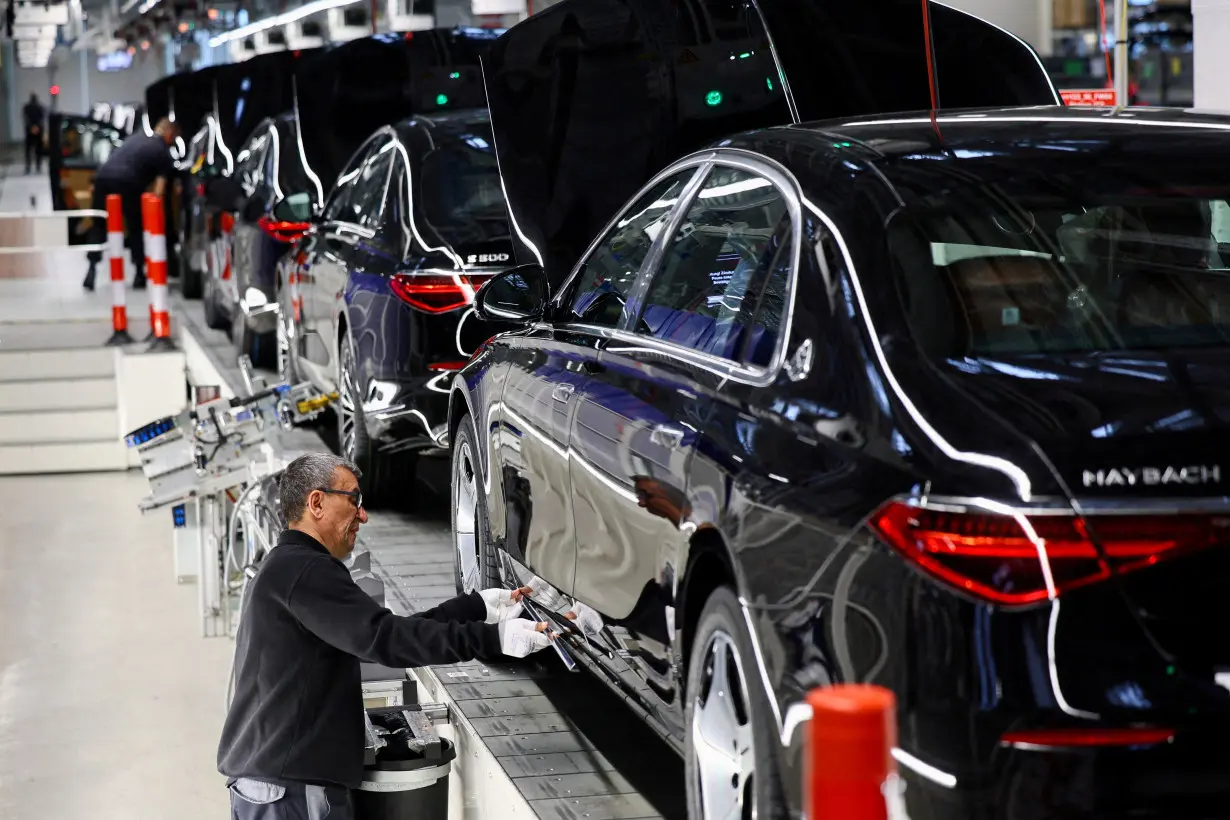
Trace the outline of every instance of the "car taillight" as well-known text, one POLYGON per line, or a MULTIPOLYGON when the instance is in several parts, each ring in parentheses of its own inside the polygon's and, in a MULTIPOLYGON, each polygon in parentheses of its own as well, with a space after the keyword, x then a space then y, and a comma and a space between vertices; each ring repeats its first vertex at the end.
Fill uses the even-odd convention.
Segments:
POLYGON ((983 512, 957 512, 924 508, 901 502, 890 502, 871 517, 871 526, 897 551, 929 573, 970 594, 998 604, 1019 605, 1043 601, 1061 592, 1123 573, 1150 566, 1166 558, 1230 540, 1230 517, 1198 514, 1077 516, 1064 514, 1021 516, 983 512), (1102 549, 1100 553, 1091 535, 1096 535, 1102 549))
POLYGON ((398 273, 391 278, 390 286, 395 295, 417 309, 434 314, 443 313, 467 306, 472 302, 473 295, 493 274, 413 273, 398 273))
POLYGON ((262 215, 258 220, 258 225, 262 231, 272 238, 279 241, 289 243, 293 242, 302 236, 310 227, 310 223, 275 220, 267 215, 262 215))

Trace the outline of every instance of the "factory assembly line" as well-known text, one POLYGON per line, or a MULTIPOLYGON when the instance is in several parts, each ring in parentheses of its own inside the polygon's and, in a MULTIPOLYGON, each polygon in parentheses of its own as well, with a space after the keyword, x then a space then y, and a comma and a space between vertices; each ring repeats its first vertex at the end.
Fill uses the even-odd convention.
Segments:
MULTIPOLYGON (((505 27, 434 26, 272 47, 269 34, 300 23, 295 11, 213 39, 263 44, 254 57, 172 75, 147 87, 139 125, 53 116, 52 198, 72 252, 109 257, 110 341, 0 361, 23 378, 0 397, 3 471, 141 470, 149 485, 140 512, 168 520, 176 583, 194 584, 200 639, 235 645, 216 760, 236 820, 450 820, 898 820, 1207 819, 1229 816, 1230 653, 1212 638, 1230 581, 1227 437, 1230 264, 1229 115, 1190 110, 1066 105, 1035 48, 1007 30, 934 0, 887 0, 875 9, 841 0, 557 0, 505 27), (41 413, 78 436, 13 444, 11 429, 43 429, 41 413), (132 302, 125 285, 132 270, 149 272, 149 328, 132 302)), ((1127 49, 1122 32, 1104 92, 1127 101, 1127 49)), ((337 29, 357 27, 331 5, 337 29)))

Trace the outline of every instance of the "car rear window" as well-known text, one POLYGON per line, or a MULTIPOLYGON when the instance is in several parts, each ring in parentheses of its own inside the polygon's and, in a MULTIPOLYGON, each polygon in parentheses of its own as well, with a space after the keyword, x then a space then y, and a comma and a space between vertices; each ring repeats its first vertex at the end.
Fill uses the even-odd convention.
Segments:
POLYGON ((506 210, 490 124, 476 123, 468 133, 456 139, 444 140, 423 156, 421 167, 420 200, 426 221, 447 241, 455 247, 506 239, 510 236, 506 210))
POLYGON ((905 209, 889 222, 888 249, 898 271, 898 292, 915 337, 929 353, 941 357, 1147 349, 1228 344, 1230 336, 1230 189, 1223 195, 1188 196, 1177 190, 1128 192, 1107 197, 1061 197, 1053 190, 1011 191, 1000 186, 948 193, 925 209, 905 209))

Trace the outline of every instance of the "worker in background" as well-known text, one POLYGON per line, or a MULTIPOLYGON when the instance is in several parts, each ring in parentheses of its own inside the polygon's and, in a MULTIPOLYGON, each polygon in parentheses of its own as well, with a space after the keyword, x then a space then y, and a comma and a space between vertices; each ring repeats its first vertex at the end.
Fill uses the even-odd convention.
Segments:
POLYGON ((246 593, 236 642, 233 698, 223 729, 218 755, 218 770, 228 777, 233 820, 353 820, 348 791, 362 783, 365 734, 360 661, 404 668, 507 656, 522 657, 551 645, 547 625, 518 618, 527 589, 482 591, 458 596, 431 610, 405 617, 395 615, 358 588, 342 560, 353 550, 358 529, 367 520, 358 483, 358 467, 333 455, 308 454, 291 461, 280 481, 280 507, 289 527, 263 560, 246 593))
POLYGON ((25 128, 25 172, 28 176, 31 172, 31 158, 34 157, 36 170, 41 173, 41 164, 46 113, 36 94, 32 93, 28 102, 23 108, 23 113, 25 128))
MULTIPOLYGON (((162 118, 151 135, 134 131, 96 172, 93 182, 92 209, 106 210, 106 199, 109 194, 121 195, 127 246, 136 272, 133 283, 134 289, 143 289, 146 285, 144 267, 145 255, 141 206, 141 196, 153 185, 153 192, 161 197, 166 195, 169 182, 177 172, 170 149, 178 136, 177 128, 168 118, 162 118)), ((89 268, 83 286, 91 292, 94 288, 97 264, 102 258, 102 251, 89 251, 89 268)), ((103 244, 106 240, 106 219, 92 219, 90 244, 103 244)))

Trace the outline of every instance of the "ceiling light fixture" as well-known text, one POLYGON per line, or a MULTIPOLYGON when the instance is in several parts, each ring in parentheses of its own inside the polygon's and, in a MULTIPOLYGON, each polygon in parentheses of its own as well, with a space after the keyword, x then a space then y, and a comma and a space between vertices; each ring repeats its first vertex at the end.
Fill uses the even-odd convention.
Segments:
POLYGON ((360 0, 315 0, 296 9, 274 16, 257 21, 211 38, 209 43, 212 48, 234 40, 241 39, 273 27, 286 25, 316 13, 354 4, 360 0))

